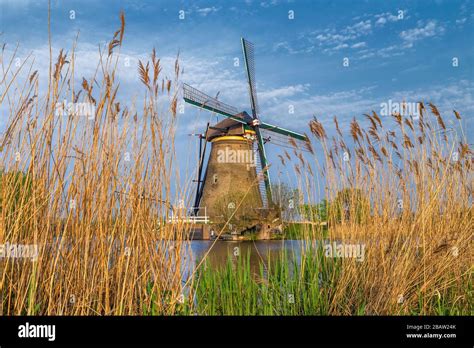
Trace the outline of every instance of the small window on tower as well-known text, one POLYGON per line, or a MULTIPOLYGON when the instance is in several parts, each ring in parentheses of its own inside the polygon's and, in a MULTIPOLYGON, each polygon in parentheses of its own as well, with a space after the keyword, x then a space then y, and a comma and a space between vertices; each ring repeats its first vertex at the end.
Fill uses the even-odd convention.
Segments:
POLYGON ((217 182, 217 174, 214 174, 213 177, 213 183, 216 184, 217 182))

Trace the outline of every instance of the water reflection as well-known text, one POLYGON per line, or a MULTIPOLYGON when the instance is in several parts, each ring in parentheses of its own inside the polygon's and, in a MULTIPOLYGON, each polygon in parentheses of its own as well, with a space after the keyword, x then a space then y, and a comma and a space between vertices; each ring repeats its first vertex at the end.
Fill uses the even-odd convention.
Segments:
POLYGON ((234 263, 237 262, 237 258, 250 258, 250 266, 252 273, 259 273, 261 264, 267 265, 269 260, 272 262, 276 260, 281 256, 283 251, 286 252, 290 265, 293 260, 299 261, 301 256, 302 251, 305 247, 305 242, 300 240, 276 240, 273 241, 191 241, 184 251, 186 255, 183 265, 183 272, 186 279, 191 274, 197 264, 205 257, 210 267, 217 268, 224 266, 230 257, 234 263))

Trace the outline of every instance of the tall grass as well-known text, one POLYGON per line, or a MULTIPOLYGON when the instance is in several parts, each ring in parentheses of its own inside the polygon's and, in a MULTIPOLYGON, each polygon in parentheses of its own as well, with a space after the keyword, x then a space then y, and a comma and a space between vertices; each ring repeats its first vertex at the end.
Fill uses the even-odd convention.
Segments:
MULTIPOLYGON (((335 137, 328 137, 328 128, 315 118, 309 125, 314 138, 310 147, 315 155, 309 159, 296 150, 290 156, 298 163, 290 170, 295 173, 309 205, 316 204, 322 195, 328 203, 328 226, 323 228, 319 216, 307 217, 314 222, 298 232, 309 246, 322 236, 330 241, 365 244, 364 261, 328 257, 321 248, 302 248, 300 257, 290 259, 287 254, 262 265, 259 274, 254 274, 245 255, 216 268, 204 261, 199 263, 191 277, 184 282, 181 264, 186 254, 187 226, 167 224, 168 215, 180 213, 171 204, 188 193, 179 184, 174 145, 180 67, 177 59, 171 80, 162 76, 162 65, 153 50, 149 62, 140 62, 138 68, 143 98, 133 109, 118 99, 117 69, 125 28, 125 17, 120 15, 121 25, 107 46, 102 48, 94 76, 83 77, 78 84, 75 68, 75 44, 69 55, 60 50, 51 61, 49 73, 35 71, 31 57, 15 68, 16 50, 8 56, 4 48, 0 57, 1 75, 0 105, 8 110, 8 126, 1 139, 0 220, 0 243, 33 244, 40 248, 37 260, 7 258, 0 260, 0 307, 4 315, 30 314, 50 315, 235 314, 294 315, 315 314, 473 314, 472 265, 472 152, 463 133, 449 132, 446 122, 433 104, 427 109, 421 103, 419 118, 397 115, 383 120, 375 113, 365 115, 365 125, 353 120, 346 135, 334 118, 335 137), (69 110, 66 115, 57 115, 58 103, 64 100, 93 104, 95 111, 91 119, 69 110), (46 92, 40 89, 40 80, 45 74, 48 81, 46 92)), ((455 111, 453 121, 461 121, 461 116, 455 111)))
POLYGON ((346 135, 340 128, 338 120, 334 118, 335 135, 330 138, 326 129, 316 118, 310 122, 310 129, 316 140, 310 148, 323 149, 323 162, 314 155, 314 162, 308 161, 295 151, 294 155, 299 161, 295 168, 303 184, 300 189, 308 193, 311 200, 321 195, 313 167, 325 178, 323 197, 329 202, 327 235, 330 243, 335 240, 347 244, 355 243, 365 245, 365 258, 361 264, 344 259, 336 276, 329 314, 355 314, 363 305, 364 313, 377 314, 417 313, 422 314, 473 313, 472 279, 473 239, 472 181, 473 177, 472 151, 462 127, 461 116, 457 111, 448 119, 442 117, 435 105, 429 103, 429 111, 420 101, 418 115, 403 116, 398 113, 382 120, 375 112, 363 116, 367 123, 363 126, 354 118, 346 135))
POLYGON ((125 30, 125 19, 122 13, 120 27, 107 46, 102 48, 94 76, 83 77, 79 86, 75 68, 75 44, 70 54, 59 51, 49 73, 35 71, 32 59, 25 60, 19 69, 14 66, 16 50, 9 57, 3 49, 0 61, 2 67, 0 101, 9 111, 8 127, 1 140, 1 167, 6 172, 1 176, 0 193, 0 244, 38 245, 40 251, 36 262, 23 258, 5 258, 0 261, 2 269, 0 276, 3 314, 67 314, 78 315, 101 314, 136 314, 153 301, 147 286, 159 294, 167 294, 168 301, 156 301, 161 312, 173 313, 177 298, 181 293, 181 269, 176 261, 180 257, 184 228, 171 226, 165 223, 179 192, 172 194, 176 176, 174 142, 179 65, 176 61, 174 80, 161 76, 162 67, 154 51, 149 62, 139 64, 143 101, 133 109, 124 102, 117 99, 119 84, 116 77, 119 54, 125 30), (58 104, 63 101, 92 104, 95 110, 94 115, 81 115, 70 109, 58 115, 58 104), (45 74, 49 82, 46 93, 38 87, 45 74), (165 101, 169 110, 160 110, 158 100, 165 101), (18 180, 19 175, 26 179, 18 180))
MULTIPOLYGON (((207 263, 200 269, 194 290, 195 304, 193 311, 202 315, 383 315, 395 315, 399 314, 412 315, 472 315, 473 291, 471 278, 464 274, 458 281, 445 287, 444 291, 437 290, 434 296, 429 296, 418 287, 407 304, 405 296, 397 296, 395 305, 385 310, 383 306, 389 306, 391 301, 388 299, 382 303, 380 309, 374 310, 374 305, 365 290, 367 277, 360 279, 351 279, 368 270, 364 264, 352 261, 357 271, 348 268, 345 260, 338 258, 327 258, 321 246, 316 249, 305 250, 302 259, 291 257, 283 252, 281 256, 275 259, 268 259, 266 264, 262 264, 259 272, 255 274, 249 262, 249 257, 241 257, 234 260, 230 257, 225 265, 211 265, 207 263), (346 284, 348 277, 352 283, 346 284)), ((375 283, 372 287, 379 287, 375 283)))
POLYGON ((325 315, 329 314, 332 292, 332 287, 335 283, 331 277, 336 274, 340 264, 339 260, 329 263, 325 260, 321 247, 307 252, 303 259, 293 258, 285 251, 275 260, 269 259, 266 264, 261 264, 258 274, 254 274, 251 269, 249 253, 233 261, 230 256, 225 266, 214 270, 211 265, 207 264, 200 271, 195 293, 198 313, 213 315, 325 315))
POLYGON ((428 104, 429 110, 420 101, 418 114, 403 116, 399 113, 383 119, 375 112, 365 115, 363 125, 354 118, 346 134, 340 129, 338 119, 334 118, 334 136, 329 137, 328 125, 324 125, 315 118, 310 123, 310 130, 314 137, 309 149, 314 155, 313 160, 307 160, 296 148, 292 155, 285 153, 288 159, 293 158, 298 163, 291 169, 296 172, 300 185, 299 190, 306 193, 310 204, 316 207, 317 197, 324 196, 329 229, 320 225, 320 214, 316 214, 317 209, 308 209, 311 224, 298 225, 298 234, 310 245, 317 239, 325 238, 327 243, 354 244, 364 246, 364 261, 358 262, 351 258, 335 258, 331 255, 315 257, 320 254, 313 249, 303 249, 299 262, 277 259, 273 270, 254 279, 247 263, 238 260, 235 264, 228 264, 219 271, 204 270, 197 292, 201 299, 204 313, 219 314, 324 314, 336 315, 379 314, 465 315, 474 313, 472 281, 473 267, 473 237, 474 225, 472 205, 473 162, 472 153, 462 126, 462 117, 456 110, 451 117, 443 117, 434 104, 428 104), (318 285, 317 279, 325 276, 329 280, 326 287, 318 285), (294 302, 290 305, 287 298, 289 294, 294 295, 294 302), (317 181, 317 170, 324 180, 323 184, 317 181), (292 272, 287 271, 290 263, 292 272))

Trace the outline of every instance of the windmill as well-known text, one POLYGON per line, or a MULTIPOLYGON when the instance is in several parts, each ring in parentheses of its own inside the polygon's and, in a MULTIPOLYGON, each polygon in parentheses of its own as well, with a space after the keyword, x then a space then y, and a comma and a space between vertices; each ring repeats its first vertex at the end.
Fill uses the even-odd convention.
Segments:
MULTIPOLYGON (((206 206, 206 211, 212 221, 218 219, 219 212, 216 205, 223 196, 235 193, 243 193, 253 198, 253 208, 260 209, 260 214, 255 215, 256 220, 262 217, 262 211, 267 212, 264 216, 276 216, 267 213, 274 210, 271 185, 268 169, 269 165, 266 154, 265 147, 267 143, 279 145, 285 147, 297 147, 303 150, 307 149, 308 138, 304 135, 278 126, 267 123, 261 120, 257 100, 255 73, 254 48, 252 43, 242 38, 241 40, 247 78, 250 101, 251 114, 224 103, 186 84, 183 84, 183 97, 186 103, 225 116, 223 120, 212 126, 208 123, 205 132, 197 135, 199 139, 199 158, 196 182, 197 186, 194 204, 194 211, 196 215, 204 213, 202 208, 206 206), (206 163, 206 150, 208 141, 213 145, 206 163), (207 162, 206 170, 202 169, 207 162)), ((235 209, 236 202, 229 202, 229 209, 235 209)))

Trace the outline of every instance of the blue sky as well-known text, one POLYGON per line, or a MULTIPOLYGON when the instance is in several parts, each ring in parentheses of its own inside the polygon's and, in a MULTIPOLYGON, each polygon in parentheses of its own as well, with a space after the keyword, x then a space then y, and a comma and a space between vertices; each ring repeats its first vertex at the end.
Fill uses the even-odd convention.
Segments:
MULTIPOLYGON (((299 131, 306 131, 308 122, 315 115, 332 128, 332 116, 337 115, 343 128, 354 117, 362 119, 362 115, 373 110, 380 112, 381 104, 390 101, 405 102, 432 101, 444 112, 452 114, 452 109, 458 110, 466 120, 466 125, 471 132, 474 109, 474 2, 465 0, 427 1, 289 1, 277 0, 215 1, 52 1, 52 23, 53 45, 56 52, 61 47, 70 48, 76 34, 80 31, 78 50, 78 76, 90 77, 96 65, 97 45, 106 43, 119 25, 118 16, 120 9, 125 11, 127 25, 122 53, 130 62, 130 67, 120 66, 122 97, 130 100, 136 95, 139 82, 136 69, 138 60, 146 58, 155 46, 157 53, 171 67, 178 50, 184 70, 182 80, 211 95, 220 92, 220 99, 241 109, 248 109, 249 104, 243 65, 234 67, 235 58, 242 59, 240 36, 255 43, 257 88, 262 120, 299 131), (349 66, 343 67, 343 58, 349 58, 349 66), (457 58, 459 66, 453 67, 453 58, 457 58), (70 18, 70 10, 75 11, 75 19, 70 18), (290 104, 294 109, 293 115, 288 112, 290 104), (184 11, 184 19, 179 19, 180 11, 184 11)), ((47 67, 47 2, 30 0, 0 0, 0 41, 7 42, 10 48, 19 42, 21 56, 33 51, 40 70, 47 67)), ((201 130, 210 117, 189 107, 181 117, 178 141, 178 152, 196 144, 186 134, 201 130)), ((269 151, 271 160, 278 151, 269 151)), ((0 131, 6 122, 0 120, 0 131)))

